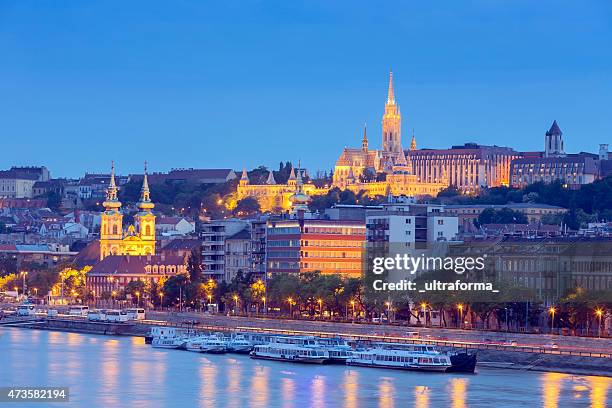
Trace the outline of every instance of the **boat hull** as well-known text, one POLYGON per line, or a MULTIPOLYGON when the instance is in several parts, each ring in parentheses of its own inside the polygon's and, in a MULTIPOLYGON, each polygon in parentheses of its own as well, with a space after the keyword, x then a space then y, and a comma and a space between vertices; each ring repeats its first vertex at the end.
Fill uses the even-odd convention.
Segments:
POLYGON ((462 373, 474 373, 477 361, 477 354, 459 353, 450 356, 451 363, 451 367, 447 368, 446 372, 453 373, 453 372, 462 373))
POLYGON ((250 354, 250 357, 254 359, 260 359, 273 361, 290 362, 296 363, 315 364, 327 364, 329 359, 324 357, 316 358, 302 358, 298 357, 294 358, 279 357, 265 356, 253 354, 250 354))
POLYGON ((401 366, 385 365, 373 363, 361 362, 353 362, 347 361, 345 365, 353 366, 370 367, 374 368, 391 369, 407 371, 415 371, 434 372, 443 373, 447 371, 448 366, 401 366))

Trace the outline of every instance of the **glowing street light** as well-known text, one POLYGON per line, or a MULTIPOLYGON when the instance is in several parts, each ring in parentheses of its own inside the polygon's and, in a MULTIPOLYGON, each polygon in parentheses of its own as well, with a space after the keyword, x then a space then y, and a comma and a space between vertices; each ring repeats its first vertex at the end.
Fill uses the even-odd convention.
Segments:
POLYGON ((319 298, 317 301, 319 305, 320 316, 321 320, 323 316, 322 313, 322 306, 323 300, 319 298))
POLYGON ((235 302, 235 314, 237 313, 238 307, 238 303, 239 299, 237 295, 234 295, 233 298, 235 302))
POLYGON ((598 331, 598 337, 601 337, 601 331, 602 325, 601 327, 602 322, 603 310, 599 308, 595 310, 595 313, 599 320, 598 331))
POLYGON ((287 300, 288 304, 289 302, 290 311, 290 315, 292 318, 292 310, 293 300, 290 296, 287 300))
POLYGON ((266 299, 266 298, 264 295, 262 298, 264 310, 264 313, 267 314, 266 299))
POLYGON ((352 307, 353 320, 355 317, 355 303, 357 303, 353 300, 351 300, 350 303, 352 307))
POLYGON ((135 294, 137 297, 137 307, 139 307, 140 303, 140 292, 138 291, 136 291, 135 294))
POLYGON ((460 315, 460 329, 463 325, 463 306, 462 304, 458 304, 457 307, 459 311, 460 315))
POLYGON ((427 303, 423 302, 422 301, 421 306, 425 322, 425 326, 427 326, 427 318, 426 311, 427 303))
POLYGON ((551 306, 549 309, 549 313, 551 314, 551 333, 553 332, 554 328, 554 318, 556 310, 555 308, 551 306))

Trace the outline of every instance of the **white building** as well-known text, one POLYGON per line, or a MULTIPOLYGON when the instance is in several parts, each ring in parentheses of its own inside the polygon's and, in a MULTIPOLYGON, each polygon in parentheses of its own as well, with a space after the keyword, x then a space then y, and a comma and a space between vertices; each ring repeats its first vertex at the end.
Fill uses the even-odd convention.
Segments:
POLYGON ((224 280, 226 276, 225 270, 226 266, 225 258, 226 252, 226 238, 231 236, 248 227, 250 222, 238 219, 225 219, 223 220, 214 220, 202 224, 200 234, 202 241, 202 249, 204 273, 207 277, 220 281, 224 280))
POLYGON ((33 198, 33 186, 38 180, 38 176, 34 174, 26 172, 21 172, 14 170, 10 170, 6 171, 0 171, 0 198, 33 198))
POLYGON ((454 240, 458 232, 458 217, 445 213, 444 205, 424 204, 416 204, 409 200, 402 199, 382 205, 382 209, 370 210, 366 212, 366 241, 371 242, 386 242, 394 244, 401 244, 403 248, 418 249, 425 248, 428 243, 454 240))
POLYGON ((156 221, 156 230, 159 235, 170 236, 183 235, 187 235, 191 234, 195 232, 195 222, 190 221, 183 217, 159 217, 156 221))

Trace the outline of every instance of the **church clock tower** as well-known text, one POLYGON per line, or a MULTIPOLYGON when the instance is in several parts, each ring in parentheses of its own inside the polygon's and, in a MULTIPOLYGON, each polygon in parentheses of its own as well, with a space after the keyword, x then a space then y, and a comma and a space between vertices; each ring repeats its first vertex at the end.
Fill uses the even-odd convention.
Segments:
POLYGON ((145 161, 143 184, 141 190, 141 194, 139 202, 137 204, 139 211, 134 218, 136 232, 141 241, 139 254, 144 255, 151 255, 155 254, 155 244, 156 240, 155 223, 155 215, 150 211, 154 208, 154 204, 151 202, 147 173, 147 164, 145 161))
POLYGON ((122 224, 123 216, 120 211, 121 203, 118 199, 118 189, 115 180, 115 169, 114 162, 112 162, 111 175, 105 201, 103 203, 105 210, 101 215, 100 236, 100 260, 110 255, 117 255, 122 253, 121 242, 123 235, 123 231, 122 224))

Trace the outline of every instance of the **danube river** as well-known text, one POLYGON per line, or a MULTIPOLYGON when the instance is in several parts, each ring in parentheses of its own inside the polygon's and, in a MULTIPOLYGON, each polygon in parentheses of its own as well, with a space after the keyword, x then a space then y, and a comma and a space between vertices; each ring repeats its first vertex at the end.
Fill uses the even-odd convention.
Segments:
POLYGON ((86 407, 286 407, 518 407, 605 407, 612 402, 612 378, 509 370, 479 369, 477 375, 422 373, 328 365, 324 366, 294 364, 253 360, 241 355, 207 355, 175 350, 152 349, 142 338, 119 337, 19 329, 0 328, 0 386, 47 386, 70 387, 70 402, 51 404, 32 403, 14 405, 40 407, 44 405, 86 407))

